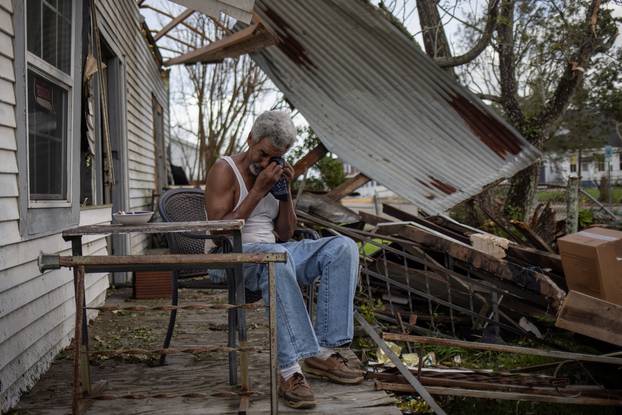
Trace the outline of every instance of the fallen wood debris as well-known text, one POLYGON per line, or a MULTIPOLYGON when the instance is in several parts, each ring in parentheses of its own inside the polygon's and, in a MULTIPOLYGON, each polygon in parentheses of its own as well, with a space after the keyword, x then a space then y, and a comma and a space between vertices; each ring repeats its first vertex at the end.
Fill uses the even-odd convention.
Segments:
MULTIPOLYGON (((622 391, 607 389, 599 384, 570 384, 568 379, 563 377, 522 373, 497 372, 490 370, 478 370, 455 367, 432 367, 422 368, 420 364, 417 369, 409 369, 430 394, 480 398, 570 404, 612 406, 622 406, 622 391)), ((525 354, 560 359, 570 359, 574 362, 588 362, 621 365, 622 359, 612 356, 603 356, 557 351, 549 351, 515 346, 470 342, 452 339, 415 336, 386 332, 382 334, 384 340, 413 342, 418 346, 417 350, 421 351, 421 345, 436 345, 501 352, 525 354)), ((375 380, 375 388, 383 390, 409 394, 416 393, 415 389, 405 381, 400 369, 398 374, 393 367, 382 372, 371 375, 375 380)), ((558 369, 566 362, 557 362, 558 369)))
MULTIPOLYGON (((558 388, 550 389, 545 389, 538 393, 533 392, 529 393, 497 391, 488 389, 475 389, 429 386, 426 385, 426 390, 433 395, 445 395, 467 397, 490 399, 513 400, 520 400, 534 402, 543 402, 565 404, 594 405, 611 406, 622 406, 622 401, 619 397, 622 391, 610 392, 610 397, 598 397, 584 396, 585 391, 563 391, 558 388), (567 395, 568 392, 573 393, 567 395)), ((414 389, 410 385, 398 383, 377 382, 375 386, 379 389, 390 391, 409 393, 415 393, 414 389)))
POLYGON ((575 291, 571 290, 565 299, 556 322, 556 326, 619 346, 622 346, 622 306, 615 304, 575 291))
POLYGON ((359 324, 363 329, 384 352, 398 369, 411 386, 426 402, 434 412, 436 415, 446 415, 442 408, 440 407, 416 378, 412 374, 401 361, 397 355, 393 352, 360 314, 355 313, 355 318, 359 324))
POLYGON ((472 349, 523 354, 545 357, 607 364, 622 365, 622 358, 575 353, 566 352, 554 350, 544 350, 517 346, 496 344, 475 342, 420 336, 407 335, 395 333, 382 333, 385 340, 413 342, 419 344, 429 344, 458 347, 468 349, 472 349))
POLYGON ((315 198, 314 205, 297 211, 300 224, 328 235, 343 235, 354 239, 359 245, 361 272, 357 319, 364 333, 378 345, 377 359, 369 376, 375 379, 377 388, 401 394, 418 394, 429 404, 430 395, 530 401, 570 404, 621 406, 622 402, 619 382, 610 380, 622 365, 621 353, 602 343, 574 335, 567 330, 622 347, 622 306, 578 292, 565 293, 569 284, 561 256, 554 251, 555 241, 550 239, 555 230, 549 226, 554 215, 549 206, 539 206, 537 217, 528 223, 514 223, 515 241, 505 239, 459 223, 445 216, 418 216, 397 206, 384 204, 382 215, 362 212, 348 221, 338 221, 328 205, 315 198), (512 365, 504 372, 461 368, 462 363, 483 354, 467 350, 516 354, 498 358, 520 363, 519 356, 532 356, 543 361, 514 370, 512 365), (464 354, 434 358, 434 351, 464 348, 464 354), (361 315, 376 321, 383 333, 383 340, 361 315), (582 372, 581 376, 560 376, 562 369, 582 372), (392 352, 384 340, 396 347, 399 353, 392 352), (523 347, 520 340, 527 340, 530 347, 523 347), (577 347, 569 345, 567 340, 576 341, 577 347))

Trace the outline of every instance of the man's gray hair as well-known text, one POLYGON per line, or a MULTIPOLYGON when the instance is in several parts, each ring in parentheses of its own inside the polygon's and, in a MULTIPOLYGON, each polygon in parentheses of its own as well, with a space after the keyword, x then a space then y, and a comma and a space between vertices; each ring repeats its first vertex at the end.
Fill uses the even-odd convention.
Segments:
POLYGON ((251 131, 253 144, 264 138, 268 138, 273 145, 281 150, 288 150, 293 144, 297 134, 296 128, 290 118, 289 113, 282 111, 267 111, 258 116, 254 123, 251 131))

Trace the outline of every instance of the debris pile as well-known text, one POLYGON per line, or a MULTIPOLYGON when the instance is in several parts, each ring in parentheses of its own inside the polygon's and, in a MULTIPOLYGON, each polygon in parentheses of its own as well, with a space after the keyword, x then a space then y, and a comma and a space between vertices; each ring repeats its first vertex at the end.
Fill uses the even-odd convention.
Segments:
MULTIPOLYGON (((465 225, 445 216, 419 216, 391 204, 382 204, 382 216, 361 212, 351 214, 348 222, 331 220, 307 203, 298 213, 301 225, 319 230, 326 235, 339 234, 353 238, 360 246, 361 273, 357 319, 370 347, 360 347, 370 363, 370 374, 379 389, 420 396, 435 413, 444 413, 431 396, 436 395, 592 405, 622 405, 622 385, 609 377, 622 367, 622 354, 615 346, 622 346, 622 307, 613 291, 622 295, 622 231, 594 229, 565 237, 586 245, 580 253, 569 254, 563 248, 561 257, 526 224, 511 224, 522 229, 527 244, 502 238, 465 225), (486 353, 492 363, 498 354, 517 356, 518 362, 533 363, 518 368, 502 367, 468 367, 473 353, 486 353), (597 287, 588 293, 578 282, 598 278, 597 287), (605 268, 596 265, 608 254, 605 268), (569 272, 578 278, 568 278, 569 272)), ((564 248, 564 237, 557 244, 564 248)))

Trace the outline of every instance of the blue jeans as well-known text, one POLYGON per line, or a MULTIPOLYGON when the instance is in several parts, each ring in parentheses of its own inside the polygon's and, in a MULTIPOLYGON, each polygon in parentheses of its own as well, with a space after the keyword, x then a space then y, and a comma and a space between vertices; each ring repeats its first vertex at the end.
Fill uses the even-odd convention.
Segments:
MULTIPOLYGON (((281 369, 291 366, 301 359, 316 355, 319 351, 319 346, 328 347, 336 347, 351 342, 353 335, 353 304, 358 275, 358 248, 355 242, 347 237, 337 236, 311 240, 306 240, 275 244, 251 243, 242 245, 245 253, 270 252, 284 252, 288 254, 287 263, 276 263, 277 322, 278 361, 281 369), (317 312, 314 327, 308 314, 299 285, 305 286, 311 284, 316 277, 320 277, 317 299, 317 312)), ((268 305, 268 265, 246 264, 244 270, 246 287, 251 290, 262 290, 264 302, 268 305)))

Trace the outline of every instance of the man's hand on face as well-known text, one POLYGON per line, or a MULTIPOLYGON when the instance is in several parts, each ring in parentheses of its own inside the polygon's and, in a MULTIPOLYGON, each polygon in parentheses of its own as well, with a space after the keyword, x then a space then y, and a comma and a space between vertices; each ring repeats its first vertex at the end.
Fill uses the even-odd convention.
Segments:
POLYGON ((284 173, 284 168, 275 162, 271 162, 267 167, 260 172, 254 184, 253 189, 260 193, 263 196, 269 192, 274 184, 281 178, 284 173))
POLYGON ((290 184, 293 180, 294 174, 294 170, 292 166, 286 161, 283 167, 283 175, 287 180, 290 184))

